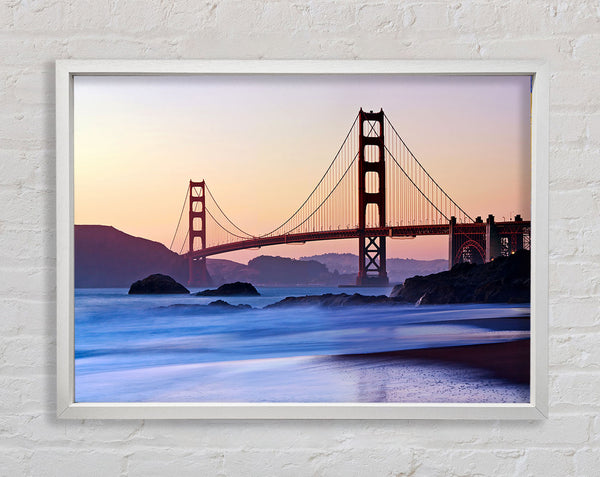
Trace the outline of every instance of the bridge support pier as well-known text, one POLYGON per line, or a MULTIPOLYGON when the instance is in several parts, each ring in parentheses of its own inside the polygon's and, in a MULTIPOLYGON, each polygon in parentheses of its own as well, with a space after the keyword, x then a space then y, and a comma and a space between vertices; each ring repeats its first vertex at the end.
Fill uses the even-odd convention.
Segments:
MULTIPOLYGON (((519 232, 515 234, 514 240, 514 244, 511 243, 511 252, 515 252, 524 248, 524 237, 523 230, 524 229, 520 228, 519 232)), ((516 215, 514 219, 515 223, 519 223, 519 224, 523 222, 521 215, 516 215)))
POLYGON ((485 237, 486 237, 485 260, 486 262, 490 262, 495 258, 502 255, 502 250, 500 236, 498 232, 498 229, 495 223, 494 216, 490 214, 486 221, 486 232, 485 237))
POLYGON ((212 280, 207 270, 205 257, 193 258, 194 246, 194 242, 196 238, 200 239, 200 249, 206 248, 206 224, 205 201, 205 181, 195 182, 190 180, 189 187, 189 242, 188 267, 188 286, 212 286, 212 280))
POLYGON ((195 260, 190 257, 188 261, 189 263, 189 274, 188 285, 194 287, 208 287, 213 285, 213 281, 207 269, 206 262, 206 258, 204 257, 195 260))
POLYGON ((386 270, 386 244, 385 237, 372 237, 361 235, 359 239, 359 273, 356 280, 356 286, 387 286, 389 283, 386 270))
POLYGON ((361 108, 359 115, 358 187, 359 231, 359 271, 356 281, 356 286, 385 286, 389 284, 386 268, 386 237, 375 237, 369 236, 366 222, 368 206, 376 207, 377 211, 374 215, 378 218, 378 224, 369 224, 376 227, 385 227, 386 218, 385 177, 384 113, 382 109, 379 113, 365 112, 361 108), (367 181, 367 173, 373 176, 371 180, 367 181))
POLYGON ((452 216, 449 222, 449 248, 448 269, 451 269, 456 263, 456 257, 458 253, 460 246, 459 242, 455 234, 456 221, 456 217, 452 216))

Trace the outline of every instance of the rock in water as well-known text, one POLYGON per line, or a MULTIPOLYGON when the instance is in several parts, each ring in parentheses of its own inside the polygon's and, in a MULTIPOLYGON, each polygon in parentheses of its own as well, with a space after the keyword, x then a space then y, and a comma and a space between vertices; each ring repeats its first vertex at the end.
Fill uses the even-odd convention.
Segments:
POLYGON ((221 309, 227 311, 234 311, 238 310, 240 311, 247 310, 251 310, 252 308, 250 305, 246 304, 233 305, 226 302, 222 300, 218 300, 211 302, 205 306, 217 309, 221 309))
POLYGON ((400 300, 389 298, 385 295, 375 296, 368 296, 357 294, 349 295, 344 293, 338 294, 329 294, 300 296, 296 297, 287 297, 280 301, 265 307, 266 308, 299 307, 303 306, 336 307, 353 306, 376 305, 390 305, 403 304, 400 300))
POLYGON ((237 282, 225 284, 216 289, 210 290, 206 290, 196 293, 197 296, 260 296, 260 294, 252 284, 244 282, 237 282))
POLYGON ((141 280, 134 282, 131 286, 128 293, 131 294, 189 294, 190 292, 182 285, 169 276, 161 274, 153 274, 141 280))

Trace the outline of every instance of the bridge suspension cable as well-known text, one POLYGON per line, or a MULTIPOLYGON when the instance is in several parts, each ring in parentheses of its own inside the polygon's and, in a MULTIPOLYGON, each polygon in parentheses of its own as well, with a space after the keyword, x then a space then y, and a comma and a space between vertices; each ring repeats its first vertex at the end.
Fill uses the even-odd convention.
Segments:
POLYGON ((336 184, 322 201, 316 209, 307 217, 299 224, 292 229, 287 231, 288 234, 295 231, 303 225, 316 214, 336 190, 351 168, 356 162, 356 158, 358 157, 358 152, 354 157, 352 161, 348 166, 346 170, 342 176, 336 184))
POLYGON ((454 216, 461 221, 475 222, 445 191, 426 170, 421 163, 406 144, 389 119, 387 115, 384 114, 386 130, 386 142, 396 149, 404 149, 409 156, 416 165, 412 164, 412 174, 402 167, 394 155, 386 144, 385 148, 397 165, 408 179, 418 190, 421 195, 447 220, 454 216), (433 200, 440 201, 435 205, 433 200), (418 181, 421 185, 416 185, 418 181), (441 208, 445 209, 442 213, 441 208))
POLYGON ((301 205, 280 225, 269 232, 261 235, 258 237, 266 237, 285 234, 298 229, 302 225, 320 209, 324 203, 346 175, 353 162, 355 161, 357 152, 354 156, 348 153, 349 145, 352 146, 355 141, 351 133, 356 132, 356 128, 359 115, 357 115, 337 152, 325 172, 311 192, 301 205), (304 211, 307 205, 313 205, 312 210, 304 211), (344 169, 344 162, 348 162, 351 157, 349 166, 344 169), (320 190, 320 186, 329 186, 325 191, 320 190), (332 179, 331 175, 341 176, 339 179, 332 179), (315 202, 320 205, 314 207, 315 202), (301 223, 295 223, 298 219, 301 223), (335 187, 332 186, 335 181, 335 187), (325 199, 322 198, 326 195, 325 199))
MULTIPOLYGON (((334 214, 332 210, 324 211, 326 202, 341 188, 340 184, 347 176, 355 161, 357 153, 351 154, 352 150, 356 150, 354 134, 358 118, 357 114, 336 154, 323 175, 306 199, 294 213, 280 225, 269 232, 258 236, 248 233, 237 225, 225 212, 219 204, 207 184, 204 186, 206 191, 205 208, 207 224, 206 229, 206 246, 219 245, 244 240, 287 234, 293 231, 308 230, 309 225, 325 231, 334 214)), ((347 209, 353 217, 357 215, 355 208, 351 207, 347 209)), ((197 213, 199 205, 194 204, 194 211, 197 213)), ((350 195, 351 188, 347 187, 346 195, 350 195)), ((329 209, 335 209, 332 205, 329 209)), ((353 222, 346 219, 348 223, 353 222)))
MULTIPOLYGON (((237 230, 246 237, 238 237, 241 238, 254 238, 254 235, 246 232, 237 226, 225 213, 221 208, 211 192, 207 184, 205 184, 205 188, 208 194, 215 204, 217 208, 229 223, 237 230)), ((224 230, 228 230, 226 228, 219 224, 224 230)), ((214 220, 218 222, 211 213, 214 220)), ((207 212, 209 213, 207 207, 207 212)), ((232 233, 232 235, 237 235, 232 233)))
POLYGON ((251 236, 241 236, 232 232, 222 225, 214 216, 207 207, 206 212, 209 216, 215 223, 215 224, 228 234, 240 239, 245 240, 243 239, 254 238, 251 236))
POLYGON ((186 233, 182 243, 182 245, 179 252, 180 256, 183 252, 183 250, 187 241, 189 234, 189 229, 186 233))
MULTIPOLYGON (((460 222, 473 222, 472 218, 448 195, 426 170, 406 144, 385 114, 380 126, 366 120, 361 130, 358 125, 360 115, 357 115, 333 159, 309 195, 293 213, 277 227, 264 234, 257 235, 249 233, 239 227, 223 210, 206 184, 204 206, 206 224, 204 248, 244 241, 255 243, 287 235, 338 230, 355 230, 358 226, 359 214, 358 169, 360 130, 366 131, 365 137, 375 137, 384 134, 383 154, 385 158, 385 184, 379 184, 379 176, 368 171, 365 180, 365 194, 377 194, 385 187, 386 212, 385 223, 381 223, 376 204, 368 203, 365 216, 365 227, 370 228, 390 226, 441 224, 447 223, 453 215, 460 222)), ((367 145, 364 149, 364 161, 375 162, 380 160, 375 147, 367 145)), ((187 193, 170 248, 174 246, 188 198, 187 193)), ((192 213, 202 212, 200 203, 194 201, 192 213)), ((180 251, 184 249, 189 234, 188 230, 180 251)))
MULTIPOLYGON (((186 191, 182 207, 178 221, 172 240, 169 246, 169 249, 173 251, 173 245, 176 239, 177 233, 179 229, 185 208, 186 205, 188 200, 189 187, 189 185, 187 190, 186 188, 186 191)), ((187 239, 187 234, 186 237, 187 239)), ((184 242, 185 244, 185 239, 184 242)))
POLYGON ((390 156, 403 174, 416 189, 438 213, 442 215, 447 221, 451 219, 445 215, 427 196, 419 187, 408 174, 396 159, 387 146, 384 146, 385 150, 390 156))

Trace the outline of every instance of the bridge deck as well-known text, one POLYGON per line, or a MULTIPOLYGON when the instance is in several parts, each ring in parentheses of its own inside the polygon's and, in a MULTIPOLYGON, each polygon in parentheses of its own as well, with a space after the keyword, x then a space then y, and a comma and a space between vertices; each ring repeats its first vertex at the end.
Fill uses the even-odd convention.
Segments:
MULTIPOLYGON (((258 237, 240 241, 208 247, 204 249, 196 250, 191 253, 192 258, 200 258, 235 251, 263 247, 273 245, 299 243, 315 241, 358 238, 361 232, 359 228, 315 232, 290 234, 267 237, 258 237)), ((365 235, 372 237, 411 237, 431 235, 449 235, 449 224, 445 224, 416 225, 369 228, 365 230, 365 235)), ((486 223, 460 223, 455 225, 455 232, 461 233, 485 233, 486 223)), ((496 222, 500 235, 504 231, 508 232, 513 228, 530 227, 530 221, 514 222, 496 222)), ((190 256, 189 252, 186 256, 190 256)))

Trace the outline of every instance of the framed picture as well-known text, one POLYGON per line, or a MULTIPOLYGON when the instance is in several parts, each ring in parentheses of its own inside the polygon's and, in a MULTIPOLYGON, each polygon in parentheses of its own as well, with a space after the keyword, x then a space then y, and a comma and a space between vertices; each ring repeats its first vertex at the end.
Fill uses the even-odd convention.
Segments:
POLYGON ((56 63, 57 157, 57 413, 60 418, 348 419, 541 418, 547 414, 547 223, 548 70, 540 61, 106 61, 66 60, 56 63))

